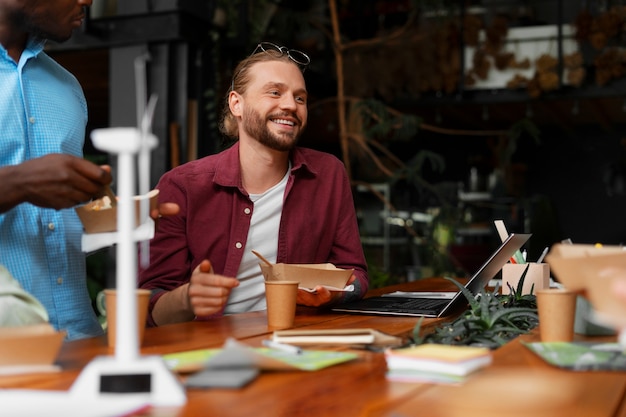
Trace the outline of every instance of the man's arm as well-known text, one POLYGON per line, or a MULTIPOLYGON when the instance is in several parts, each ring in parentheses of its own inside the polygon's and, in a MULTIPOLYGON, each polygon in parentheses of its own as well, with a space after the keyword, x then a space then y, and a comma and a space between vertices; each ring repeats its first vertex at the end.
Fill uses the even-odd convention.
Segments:
POLYGON ((156 302, 152 311, 152 318, 157 325, 168 324, 193 320, 197 316, 201 317, 219 313, 225 307, 232 288, 236 287, 240 284, 237 279, 214 274, 209 260, 205 260, 197 266, 192 275, 190 281, 162 295, 156 302))
POLYGON ((24 162, 18 165, 0 167, 0 213, 5 212, 21 203, 28 202, 40 207, 58 209, 69 208, 103 194, 103 187, 111 182, 111 175, 109 170, 78 157, 62 154, 51 154, 24 162))
POLYGON ((195 316, 190 306, 188 292, 190 283, 186 283, 172 290, 165 292, 159 297, 155 303, 151 313, 154 324, 159 325, 183 322, 194 320, 195 316))

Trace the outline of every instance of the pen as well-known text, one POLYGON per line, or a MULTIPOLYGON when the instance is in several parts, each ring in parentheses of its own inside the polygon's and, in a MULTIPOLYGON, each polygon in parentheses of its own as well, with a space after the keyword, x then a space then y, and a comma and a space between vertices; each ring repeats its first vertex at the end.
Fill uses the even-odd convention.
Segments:
POLYGON ((280 343, 270 340, 263 340, 262 343, 266 347, 274 349, 283 351, 284 352, 293 354, 298 355, 302 353, 302 349, 296 346, 280 343))
POLYGON ((546 247, 541 254, 537 261, 537 263, 542 263, 542 262, 547 254, 549 249, 549 247, 546 247))

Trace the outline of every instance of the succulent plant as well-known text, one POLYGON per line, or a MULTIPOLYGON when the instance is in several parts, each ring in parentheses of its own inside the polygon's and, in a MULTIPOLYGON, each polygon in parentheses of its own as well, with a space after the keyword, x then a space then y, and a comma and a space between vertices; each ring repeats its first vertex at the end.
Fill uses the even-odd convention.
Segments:
POLYGON ((536 306, 536 299, 531 290, 529 294, 522 294, 523 282, 526 274, 525 270, 516 289, 511 288, 511 293, 507 295, 499 295, 499 284, 491 291, 483 289, 478 294, 474 294, 455 280, 448 278, 458 286, 469 303, 469 308, 457 318, 437 328, 431 333, 421 336, 420 331, 423 318, 419 320, 413 331, 413 338, 416 344, 426 343, 483 346, 493 349, 498 348, 515 337, 532 329, 538 324, 538 316, 536 306))

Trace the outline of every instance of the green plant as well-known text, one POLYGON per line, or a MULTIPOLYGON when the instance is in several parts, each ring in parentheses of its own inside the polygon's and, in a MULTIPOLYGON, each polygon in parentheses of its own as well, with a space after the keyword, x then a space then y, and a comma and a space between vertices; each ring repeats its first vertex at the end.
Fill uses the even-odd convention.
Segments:
POLYGON ((498 348, 518 335, 526 333, 538 324, 538 316, 533 294, 523 295, 521 291, 525 275, 525 271, 517 288, 510 294, 505 296, 499 295, 499 284, 495 287, 493 291, 481 290, 478 294, 474 294, 455 280, 448 278, 458 286, 469 303, 469 307, 461 316, 449 323, 444 324, 433 332, 423 336, 420 333, 423 318, 419 320, 413 331, 413 338, 416 344, 429 343, 484 346, 493 349, 498 348))
POLYGON ((536 300, 536 296, 533 294, 534 290, 534 284, 532 285, 529 293, 525 294, 523 292, 523 286, 528 269, 528 264, 524 271, 519 280, 516 288, 514 288, 508 283, 509 292, 508 296, 502 298, 502 302, 504 307, 525 307, 535 309, 537 308, 536 300))
POLYGON ((391 275, 377 266, 373 264, 368 264, 368 273, 370 284, 370 289, 380 288, 384 287, 390 284, 391 279, 391 275))

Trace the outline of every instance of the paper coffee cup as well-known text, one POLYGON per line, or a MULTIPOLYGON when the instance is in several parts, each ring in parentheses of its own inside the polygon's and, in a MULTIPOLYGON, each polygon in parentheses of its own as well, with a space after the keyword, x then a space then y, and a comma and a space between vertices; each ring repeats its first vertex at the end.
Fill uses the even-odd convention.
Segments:
MULTIPOLYGON (((109 347, 114 348, 116 343, 117 301, 117 289, 104 289, 107 323, 107 338, 109 347)), ((140 346, 142 342, 145 330, 148 308, 151 293, 150 290, 144 289, 136 289, 137 301, 137 314, 138 342, 140 346)))
POLYGON ((565 289, 543 289, 536 292, 539 320, 539 326, 541 342, 569 342, 573 340, 574 332, 574 324, 576 309, 576 293, 565 289))
POLYGON ((295 316, 297 294, 299 282, 295 281, 265 281, 265 286, 266 294, 268 327, 275 330, 291 328, 294 324, 295 316))

